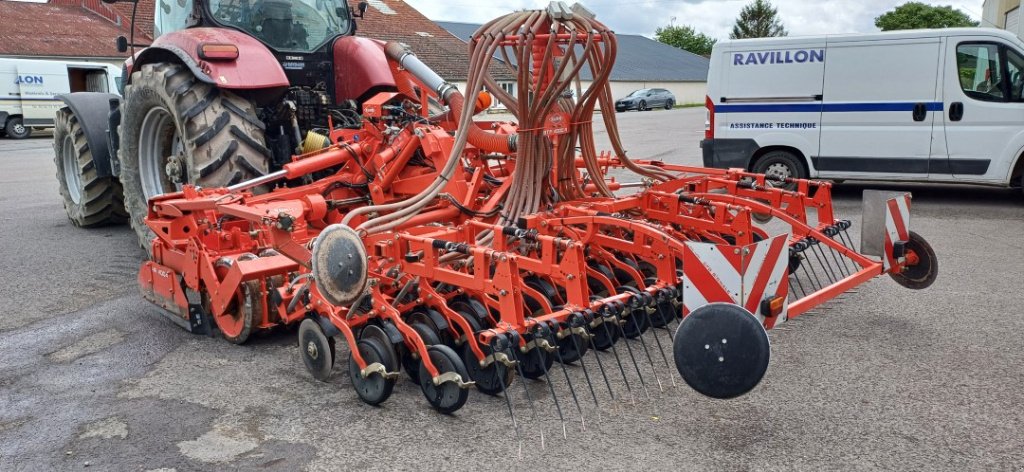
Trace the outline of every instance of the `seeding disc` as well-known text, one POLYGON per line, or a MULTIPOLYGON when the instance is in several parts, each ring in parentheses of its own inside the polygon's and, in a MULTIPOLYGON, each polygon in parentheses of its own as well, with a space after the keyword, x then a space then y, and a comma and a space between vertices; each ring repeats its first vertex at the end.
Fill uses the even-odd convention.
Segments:
POLYGON ((298 345, 305 365, 316 380, 325 381, 330 377, 336 352, 333 338, 328 338, 315 320, 307 318, 301 322, 298 332, 298 345))
POLYGON ((770 355, 770 345, 767 333, 759 321, 743 307, 727 303, 712 303, 696 309, 685 318, 677 330, 673 346, 675 363, 679 372, 686 382, 698 392, 713 398, 726 399, 737 397, 750 391, 760 382, 768 367, 770 355))
MULTIPOLYGON (((619 316, 623 320, 622 333, 627 339, 635 339, 647 331, 651 324, 651 321, 645 307, 629 308, 628 314, 625 313, 619 316)), ((640 294, 639 290, 630 286, 621 286, 617 288, 619 294, 627 293, 640 294)))
MULTIPOLYGON (((419 373, 421 389, 428 402, 436 410, 445 414, 450 414, 460 409, 465 403, 468 398, 468 390, 452 382, 445 382, 439 385, 434 385, 431 375, 426 369, 425 365, 421 364, 419 373)), ((436 345, 428 348, 430 359, 441 374, 453 372, 459 375, 463 381, 470 381, 469 375, 464 364, 454 350, 444 345, 436 345)))
MULTIPOLYGON (((414 322, 409 324, 410 328, 417 332, 422 340, 428 347, 437 344, 441 344, 441 340, 434 329, 426 324, 421 322, 414 322)), ((420 358, 413 358, 413 351, 406 349, 402 359, 403 368, 412 381, 419 384, 419 375, 420 358)))
MULTIPOLYGON (((499 362, 494 362, 483 368, 467 342, 460 347, 460 354, 471 379, 476 382, 476 386, 479 391, 488 395, 497 395, 504 391, 511 383, 515 372, 499 362)), ((458 310, 458 314, 464 318, 471 325, 474 332, 478 332, 482 329, 473 315, 458 310)), ((481 349, 486 356, 492 353, 491 347, 481 345, 481 349)))
MULTIPOLYGON (((371 373, 364 379, 361 374, 361 370, 354 358, 350 354, 349 361, 349 373, 353 386, 361 400, 368 404, 376 406, 388 399, 393 391, 395 380, 386 378, 378 373, 371 373)), ((388 372, 395 372, 398 368, 393 349, 383 343, 376 337, 364 337, 358 341, 359 352, 368 366, 375 363, 381 363, 388 372)))
POLYGON ((312 251, 312 273, 320 294, 334 305, 347 306, 356 300, 365 288, 367 277, 367 259, 363 242, 357 233, 350 227, 338 224, 329 226, 320 233, 314 243, 312 251))

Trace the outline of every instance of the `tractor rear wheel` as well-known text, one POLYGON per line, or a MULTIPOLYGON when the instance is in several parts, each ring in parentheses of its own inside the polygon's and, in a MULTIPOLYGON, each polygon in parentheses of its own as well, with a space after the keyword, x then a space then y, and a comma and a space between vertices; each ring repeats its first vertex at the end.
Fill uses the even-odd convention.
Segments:
POLYGON ((121 113, 119 156, 126 208, 141 245, 148 250, 154 233, 143 223, 148 211, 148 199, 160 194, 177 191, 185 184, 207 187, 223 187, 262 175, 268 171, 271 155, 264 143, 264 126, 257 116, 255 106, 248 100, 200 81, 184 65, 169 63, 144 64, 141 70, 132 74, 131 83, 125 87, 121 113))
POLYGON ((66 106, 57 112, 55 123, 53 144, 55 153, 56 174, 67 215, 74 225, 81 227, 92 227, 108 224, 119 224, 127 221, 127 214, 124 209, 121 185, 116 178, 99 176, 83 130, 77 118, 66 106))

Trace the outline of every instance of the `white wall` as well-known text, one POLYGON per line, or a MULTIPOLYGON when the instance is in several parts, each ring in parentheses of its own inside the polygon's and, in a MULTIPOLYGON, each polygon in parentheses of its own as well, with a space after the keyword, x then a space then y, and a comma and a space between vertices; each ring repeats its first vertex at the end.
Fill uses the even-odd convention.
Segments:
POLYGON ((676 96, 676 105, 693 104, 703 104, 705 101, 707 86, 706 82, 635 82, 613 81, 611 84, 613 99, 617 99, 625 97, 631 92, 638 89, 649 88, 663 88, 672 92, 676 96))

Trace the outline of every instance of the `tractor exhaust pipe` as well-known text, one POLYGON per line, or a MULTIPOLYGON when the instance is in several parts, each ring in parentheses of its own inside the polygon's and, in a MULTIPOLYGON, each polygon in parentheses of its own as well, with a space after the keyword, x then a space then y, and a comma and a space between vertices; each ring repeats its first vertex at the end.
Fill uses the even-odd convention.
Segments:
MULTIPOLYGON (((408 71, 430 89, 435 91, 442 100, 450 106, 454 115, 454 121, 458 122, 465 109, 465 98, 457 87, 447 82, 428 66, 424 63, 403 43, 391 41, 385 44, 385 54, 391 59, 396 61, 400 66, 408 71)), ((500 135, 487 132, 477 127, 471 127, 468 131, 468 140, 470 144, 483 150, 505 154, 511 154, 517 150, 518 135, 500 135)))

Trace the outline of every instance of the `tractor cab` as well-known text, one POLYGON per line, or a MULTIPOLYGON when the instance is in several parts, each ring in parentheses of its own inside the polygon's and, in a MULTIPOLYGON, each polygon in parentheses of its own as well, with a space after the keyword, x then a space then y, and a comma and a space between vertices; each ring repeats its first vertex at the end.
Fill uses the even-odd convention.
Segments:
POLYGON ((333 69, 332 44, 337 37, 354 34, 356 28, 353 21, 354 15, 345 0, 157 0, 155 13, 154 36, 193 27, 217 27, 238 30, 258 40, 268 47, 281 64, 292 85, 314 87, 324 82, 322 71, 333 69))

